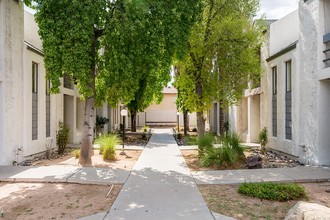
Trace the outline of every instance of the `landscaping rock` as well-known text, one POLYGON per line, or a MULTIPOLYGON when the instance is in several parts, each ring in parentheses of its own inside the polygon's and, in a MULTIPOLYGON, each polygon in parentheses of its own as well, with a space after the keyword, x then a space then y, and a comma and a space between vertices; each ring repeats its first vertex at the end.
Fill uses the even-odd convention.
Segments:
POLYGON ((259 155, 255 155, 247 157, 246 161, 247 165, 248 168, 251 169, 262 168, 262 157, 259 155))
POLYGON ((330 208, 329 208, 325 206, 313 203, 302 202, 298 202, 293 208, 291 208, 286 217, 285 220, 330 220, 330 208))

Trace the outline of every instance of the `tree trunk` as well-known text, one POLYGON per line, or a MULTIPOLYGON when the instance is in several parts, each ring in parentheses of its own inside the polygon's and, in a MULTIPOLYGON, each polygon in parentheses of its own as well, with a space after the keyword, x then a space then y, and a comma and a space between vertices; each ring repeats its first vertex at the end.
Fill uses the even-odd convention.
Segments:
POLYGON ((224 135, 225 131, 224 124, 224 110, 222 106, 222 102, 219 102, 219 121, 220 135, 224 135))
POLYGON ((130 111, 131 115, 131 132, 136 132, 136 117, 137 113, 134 111, 130 111))
POLYGON ((205 131, 205 120, 203 114, 204 116, 203 112, 197 112, 197 127, 198 137, 200 137, 204 135, 205 131))
POLYGON ((84 130, 83 137, 81 143, 79 162, 82 166, 88 166, 92 164, 91 157, 93 153, 92 148, 94 129, 95 119, 94 121, 95 116, 95 112, 94 108, 95 102, 95 86, 96 70, 97 72, 96 65, 96 57, 98 52, 97 49, 97 39, 102 35, 103 31, 98 30, 94 29, 94 35, 92 39, 92 44, 90 49, 90 53, 92 60, 90 67, 90 79, 89 88, 93 93, 90 97, 86 97, 85 102, 85 107, 84 124, 83 126, 84 130))
MULTIPOLYGON (((204 135, 205 131, 205 121, 203 111, 197 111, 197 127, 198 137, 200 137, 204 135)), ((197 78, 197 81, 195 85, 196 93, 198 96, 199 101, 197 102, 201 103, 203 99, 202 84, 199 78, 197 78)), ((200 72, 196 74, 199 76, 202 74, 200 72)), ((196 106, 199 107, 200 109, 200 106, 196 106)), ((202 67, 198 68, 201 69, 201 68, 202 67)))
POLYGON ((187 136, 187 133, 189 129, 187 121, 188 122, 187 118, 188 112, 188 111, 184 109, 183 111, 183 115, 184 129, 184 136, 187 136))
POLYGON ((83 138, 81 144, 80 155, 79 162, 82 166, 86 166, 91 165, 92 161, 91 162, 92 150, 93 133, 94 123, 94 113, 95 115, 94 106, 95 101, 94 97, 90 97, 92 98, 87 98, 85 101, 85 105, 84 126, 84 133, 83 138))

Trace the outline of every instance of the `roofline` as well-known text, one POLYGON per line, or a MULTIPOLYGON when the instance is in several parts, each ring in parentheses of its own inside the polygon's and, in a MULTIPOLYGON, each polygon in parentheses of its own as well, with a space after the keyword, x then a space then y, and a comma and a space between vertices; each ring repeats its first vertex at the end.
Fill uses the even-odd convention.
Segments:
POLYGON ((275 59, 284 54, 289 52, 294 49, 295 49, 298 42, 299 41, 295 41, 295 42, 291 44, 282 50, 278 52, 266 59, 267 63, 268 62, 275 59))
POLYGON ((31 44, 25 41, 24 42, 24 43, 27 47, 27 49, 41 56, 44 56, 44 52, 41 50, 37 48, 31 44))

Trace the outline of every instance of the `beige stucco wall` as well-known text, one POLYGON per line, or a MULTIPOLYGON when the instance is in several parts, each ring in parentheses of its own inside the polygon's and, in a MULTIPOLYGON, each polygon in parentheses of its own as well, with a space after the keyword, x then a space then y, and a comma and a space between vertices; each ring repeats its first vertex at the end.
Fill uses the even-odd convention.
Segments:
POLYGON ((23 7, 22 3, 17 4, 15 1, 0 1, 0 164, 11 164, 15 158, 14 154, 15 148, 23 146, 23 139, 22 135, 23 127, 23 58, 23 22, 23 7))

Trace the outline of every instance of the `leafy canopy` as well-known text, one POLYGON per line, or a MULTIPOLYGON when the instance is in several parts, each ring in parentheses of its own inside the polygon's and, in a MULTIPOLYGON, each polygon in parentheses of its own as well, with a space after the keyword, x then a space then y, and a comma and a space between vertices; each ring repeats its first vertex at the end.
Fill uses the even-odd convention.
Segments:
MULTIPOLYGON (((61 84, 60 78, 66 73, 74 79, 83 97, 95 97, 99 104, 105 100, 114 106, 121 100, 128 102, 136 98, 136 93, 141 85, 147 85, 144 89, 146 103, 159 98, 160 91, 169 79, 169 68, 173 56, 183 57, 187 39, 190 29, 196 18, 200 9, 199 1, 195 0, 176 1, 170 0, 157 1, 153 0, 118 0, 114 1, 104 0, 35 0, 33 6, 36 10, 35 18, 39 26, 39 33, 43 42, 43 49, 45 53, 45 65, 48 73, 46 77, 52 81, 51 92, 57 93, 61 84), (95 65, 97 69, 97 75, 91 71, 95 65)), ((28 5, 31 1, 25 0, 28 5)))
POLYGON ((180 93, 179 101, 182 107, 191 111, 202 112, 207 110, 212 101, 221 101, 225 104, 233 104, 241 97, 249 82, 257 79, 260 73, 259 66, 258 50, 260 43, 260 32, 257 26, 253 25, 252 18, 258 7, 258 0, 205 0, 201 20, 194 25, 193 29, 188 42, 189 51, 183 59, 178 61, 179 71, 175 84, 180 93))

